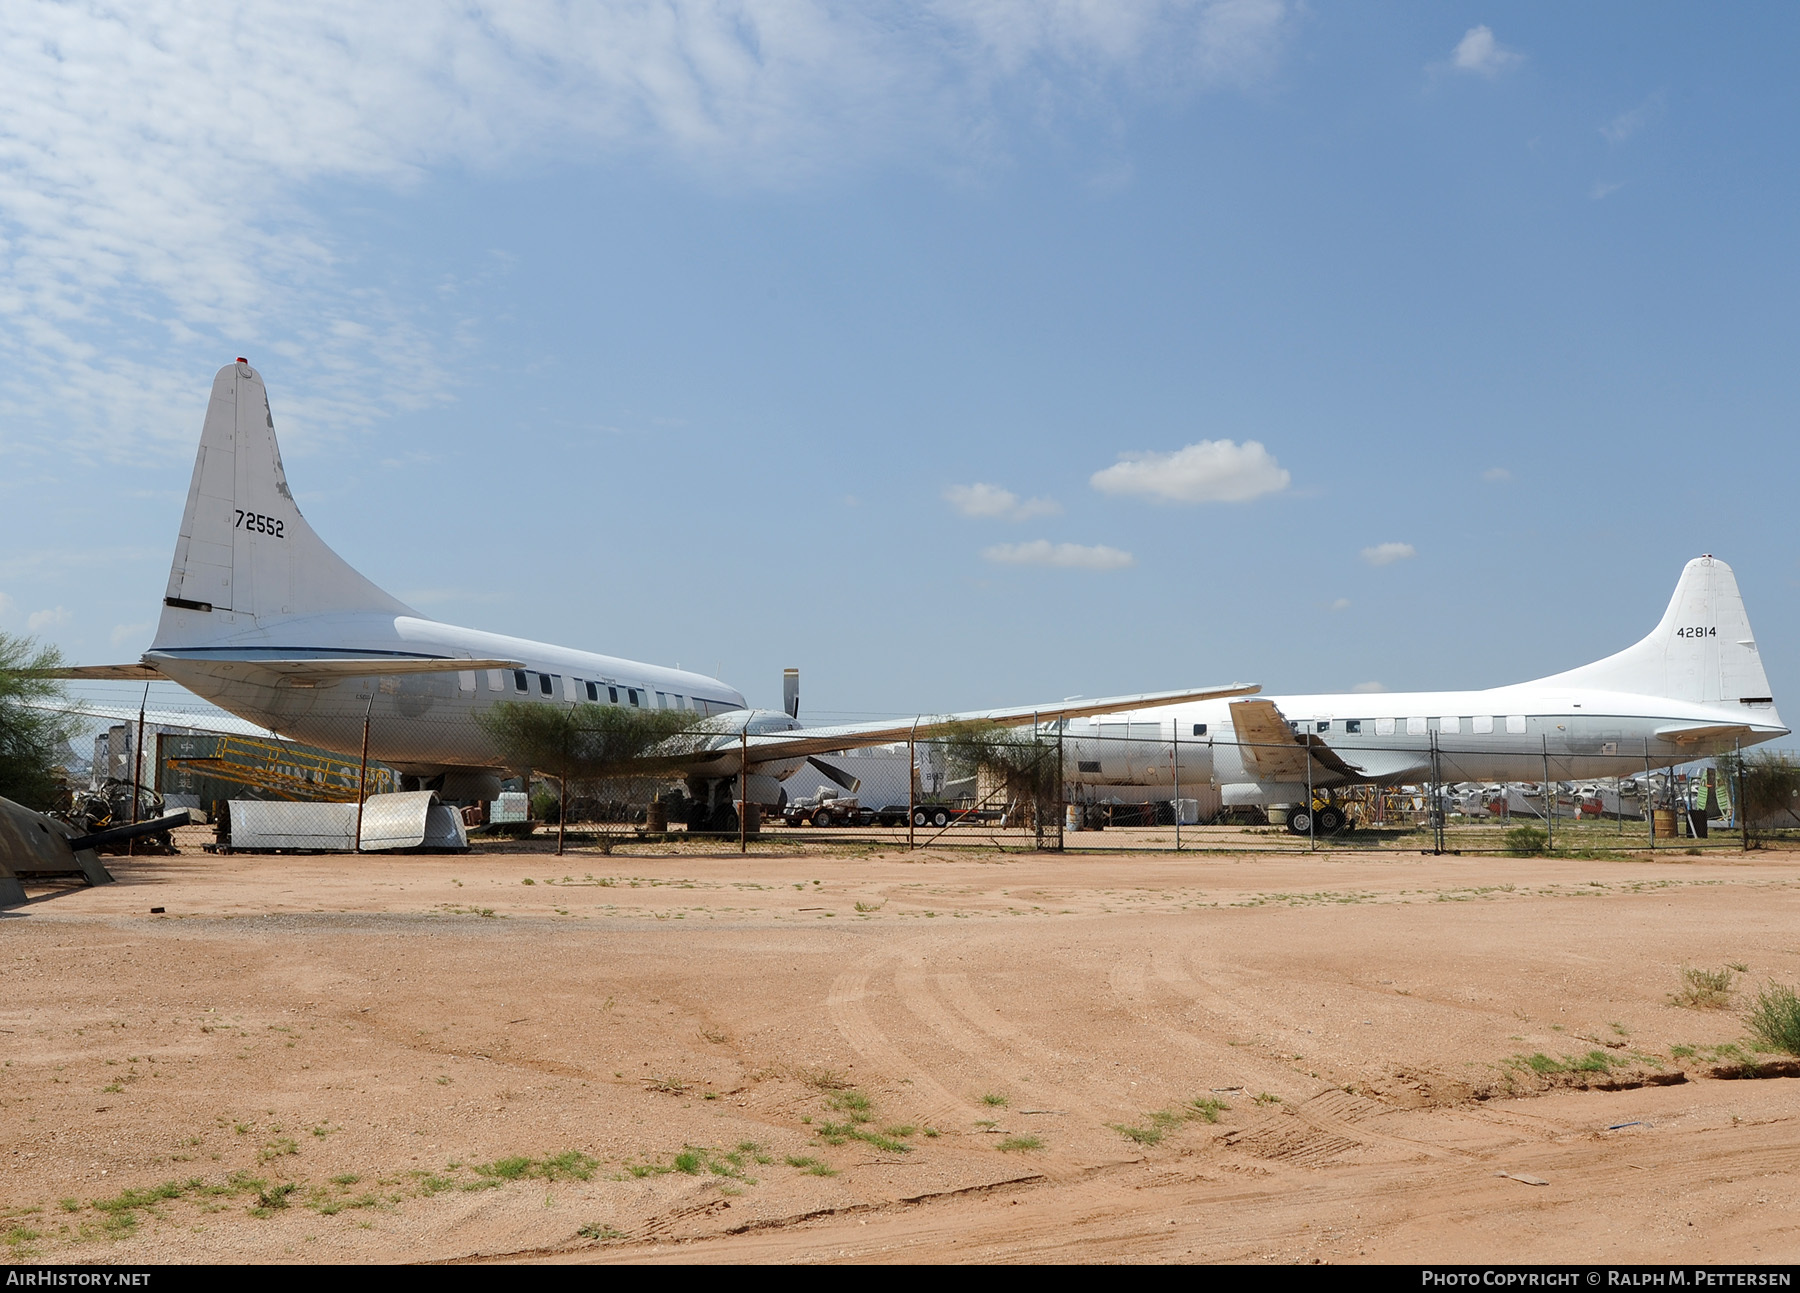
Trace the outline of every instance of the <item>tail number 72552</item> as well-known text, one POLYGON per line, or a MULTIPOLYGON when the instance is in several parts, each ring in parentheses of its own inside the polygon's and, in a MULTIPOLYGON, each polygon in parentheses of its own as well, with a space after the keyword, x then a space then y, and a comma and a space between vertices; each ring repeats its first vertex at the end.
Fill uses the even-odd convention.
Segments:
POLYGON ((234 528, 240 528, 284 539, 284 520, 252 512, 247 512, 241 509, 234 509, 236 513, 236 522, 234 528))

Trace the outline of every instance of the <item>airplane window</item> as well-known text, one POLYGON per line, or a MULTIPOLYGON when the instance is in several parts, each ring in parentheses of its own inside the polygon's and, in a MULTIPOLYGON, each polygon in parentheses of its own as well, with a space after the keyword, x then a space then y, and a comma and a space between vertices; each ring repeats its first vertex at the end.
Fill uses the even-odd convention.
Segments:
POLYGON ((552 676, 547 674, 539 673, 540 690, 543 695, 548 696, 552 695, 552 676))
POLYGON ((585 689, 589 702, 598 702, 598 685, 590 681, 585 684, 585 689))
POLYGON ((683 696, 677 694, 673 696, 674 702, 674 708, 679 709, 684 709, 687 707, 683 696))
POLYGON ((1078 762, 1078 770, 1083 773, 1098 773, 1102 770, 1099 761, 1088 761, 1084 760, 1078 762))
POLYGON ((611 686, 607 688, 610 703, 616 705, 619 703, 619 696, 617 687, 611 686))
POLYGON ((526 671, 522 670, 514 670, 513 675, 515 690, 520 692, 524 692, 528 690, 528 684, 526 678, 526 671))
POLYGON ((1506 719, 1506 729, 1508 733, 1523 733, 1527 730, 1526 718, 1522 715, 1508 715, 1506 719))
POLYGON ((1452 716, 1440 718, 1439 723, 1439 730, 1443 733, 1456 734, 1460 732, 1460 723, 1459 718, 1452 716))
POLYGON ((1375 720, 1376 723, 1376 735, 1392 735, 1395 731, 1396 720, 1392 718, 1379 718, 1375 720))
POLYGON ((1329 732, 1330 728, 1330 720, 1318 720, 1316 724, 1316 730, 1321 733, 1329 732))
POLYGON ((1193 735, 1198 736, 1203 736, 1207 734, 1207 724, 1203 723, 1197 723, 1193 725, 1193 735))
POLYGON ((1407 726, 1406 730, 1408 735, 1416 735, 1427 734, 1427 720, 1423 717, 1408 717, 1406 721, 1407 726))
POLYGON ((500 692, 504 690, 503 671, 499 670, 486 670, 489 691, 500 692))
POLYGON ((1479 734, 1485 734, 1492 733, 1494 729, 1494 718, 1490 715, 1477 715, 1472 718, 1472 732, 1479 734))
POLYGON ((1347 734, 1360 734, 1362 729, 1362 720, 1345 720, 1345 730, 1347 734))
POLYGON ((627 689, 627 693, 630 705, 635 707, 640 706, 640 698, 638 689, 627 689))

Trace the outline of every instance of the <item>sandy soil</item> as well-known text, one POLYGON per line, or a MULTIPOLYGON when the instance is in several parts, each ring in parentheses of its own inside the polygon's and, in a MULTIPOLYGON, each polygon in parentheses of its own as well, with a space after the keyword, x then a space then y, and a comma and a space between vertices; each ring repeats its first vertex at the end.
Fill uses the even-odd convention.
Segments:
POLYGON ((5 1237, 14 1256, 57 1261, 837 1260, 1792 1261, 1800 1257, 1800 1076, 1743 1077, 1739 1013, 1673 1005, 1682 967, 1744 966, 1742 987, 1800 980, 1800 858, 1773 854, 1567 862, 1406 856, 1076 856, 798 851, 782 856, 212 857, 114 860, 117 885, 50 896, 0 917, 0 1156, 5 1237))

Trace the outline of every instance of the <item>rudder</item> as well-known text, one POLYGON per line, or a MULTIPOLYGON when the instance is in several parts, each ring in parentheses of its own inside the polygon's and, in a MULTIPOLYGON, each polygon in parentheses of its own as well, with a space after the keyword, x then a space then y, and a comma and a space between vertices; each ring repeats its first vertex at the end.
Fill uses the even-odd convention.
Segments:
POLYGON ((1661 621, 1652 632, 1633 646, 1599 661, 1540 681, 1549 683, 1655 696, 1704 704, 1771 703, 1771 692, 1735 576, 1728 564, 1708 554, 1688 562, 1661 621))
POLYGON ((235 638, 279 620, 333 612, 414 613, 349 566, 319 538, 299 512, 287 484, 263 380, 247 362, 241 360, 218 371, 213 384, 154 649, 197 645, 235 638))

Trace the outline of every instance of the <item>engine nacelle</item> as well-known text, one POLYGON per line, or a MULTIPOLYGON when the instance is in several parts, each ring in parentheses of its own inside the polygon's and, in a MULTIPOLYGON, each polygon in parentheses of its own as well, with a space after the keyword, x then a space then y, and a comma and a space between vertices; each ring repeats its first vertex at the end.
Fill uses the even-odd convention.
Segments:
POLYGON ((1227 807, 1251 806, 1264 807, 1280 804, 1306 803, 1308 798, 1307 785, 1299 782, 1248 782, 1224 784, 1220 788, 1222 806, 1227 807))

